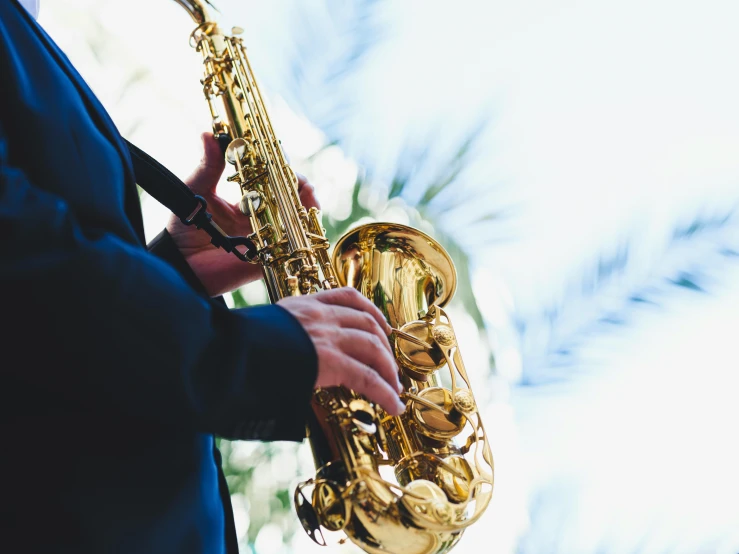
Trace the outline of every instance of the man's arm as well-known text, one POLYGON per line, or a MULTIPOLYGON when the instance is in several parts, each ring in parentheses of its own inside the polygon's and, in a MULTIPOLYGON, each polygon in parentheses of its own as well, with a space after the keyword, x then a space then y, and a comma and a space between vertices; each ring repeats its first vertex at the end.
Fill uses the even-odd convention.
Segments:
MULTIPOLYGON (((232 312, 193 290, 171 266, 140 248, 122 215, 126 172, 118 151, 117 132, 82 81, 40 30, 29 27, 16 5, 1 3, 0 64, 5 96, 0 121, 0 298, 4 329, 0 336, 0 392, 9 418, 31 416, 42 434, 54 428, 54 411, 66 404, 87 422, 125 423, 124 414, 155 426, 164 424, 246 438, 301 438, 312 386, 344 385, 368 396, 393 413, 399 413, 397 368, 386 334, 390 331, 377 308, 351 288, 281 301, 279 305, 232 312)), ((185 256, 192 269, 194 257, 185 256)))
MULTIPOLYGON (((245 263, 232 255, 224 255, 224 251, 213 246, 207 233, 192 226, 185 226, 178 217, 172 215, 167 225, 167 231, 170 237, 199 281, 210 296, 217 296, 236 289, 251 281, 262 278, 262 271, 259 265, 245 263)), ((194 193, 203 197, 207 203, 207 208, 214 220, 229 236, 249 236, 252 232, 250 219, 242 213, 237 203, 231 203, 220 197, 216 190, 225 166, 225 159, 218 142, 211 133, 204 133, 201 137, 203 145, 203 156, 199 165, 186 180, 186 184, 194 193)), ((298 175, 298 191, 301 202, 306 208, 319 207, 313 188, 304 176, 298 175)))
POLYGON ((35 185, 21 168, 9 166, 7 137, 0 128, 0 281, 5 297, 2 314, 12 329, 3 336, 5 357, 1 376, 3 388, 11 387, 17 395, 33 395, 34 388, 45 389, 73 404, 90 405, 103 412, 114 411, 164 424, 172 424, 239 438, 301 439, 317 369, 316 354, 311 339, 292 315, 276 305, 231 311, 196 293, 170 265, 103 229, 82 227, 65 200, 35 185), (261 429, 262 437, 254 437, 254 429, 261 429))

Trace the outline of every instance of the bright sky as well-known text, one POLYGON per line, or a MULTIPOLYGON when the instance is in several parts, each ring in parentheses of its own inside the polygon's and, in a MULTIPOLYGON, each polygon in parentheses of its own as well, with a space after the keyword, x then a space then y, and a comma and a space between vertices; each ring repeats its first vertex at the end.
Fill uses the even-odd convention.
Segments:
MULTIPOLYGON (((498 369, 512 383, 488 382, 494 398, 487 420, 497 461, 496 497, 484 522, 472 528, 454 552, 515 552, 523 554, 736 553, 739 549, 739 456, 735 445, 738 416, 735 338, 739 323, 739 271, 733 259, 712 255, 718 247, 739 249, 739 236, 729 228, 667 252, 674 227, 703 214, 726 213, 739 202, 739 75, 737 68, 739 5, 733 1, 626 0, 616 3, 568 0, 379 2, 374 21, 385 37, 357 69, 330 83, 319 77, 328 74, 347 38, 336 30, 354 14, 348 4, 326 0, 310 3, 221 1, 221 10, 246 28, 252 61, 271 95, 283 141, 298 163, 323 142, 314 125, 349 97, 352 106, 332 129, 343 145, 323 160, 318 185, 328 211, 341 209, 341 199, 359 163, 383 175, 392 175, 404 144, 429 144, 437 161, 482 117, 491 121, 466 174, 453 192, 468 202, 441 224, 474 252, 476 293, 496 334, 498 369), (532 343, 520 344, 510 316, 536 321, 544 310, 564 302, 582 325, 608 308, 629 314, 628 326, 590 328, 578 337, 566 382, 540 387, 515 387, 524 362, 544 353, 553 339, 546 331, 532 343), (626 275, 603 297, 583 299, 572 292, 595 267, 598 255, 610 255, 627 243, 632 258, 626 275), (685 268, 702 270, 709 294, 664 289, 662 277, 685 268), (483 232, 467 227, 471 216, 502 206, 515 208, 509 221, 483 232), (661 303, 622 309, 624 292, 643 284, 661 303), (291 69, 298 59, 309 71, 303 87, 296 90, 291 69), (500 233, 516 240, 491 242, 500 233)), ((173 2, 113 2, 44 0, 41 20, 108 104, 122 130, 184 178, 199 155, 198 133, 209 125, 197 85, 197 61, 185 42, 192 23, 173 2), (91 29, 82 15, 93 11, 107 31, 96 40, 117 62, 102 68, 85 47, 91 29), (143 62, 150 76, 121 100, 122 69, 143 62)), ((149 203, 146 207, 149 234, 157 233, 166 212, 149 203)))

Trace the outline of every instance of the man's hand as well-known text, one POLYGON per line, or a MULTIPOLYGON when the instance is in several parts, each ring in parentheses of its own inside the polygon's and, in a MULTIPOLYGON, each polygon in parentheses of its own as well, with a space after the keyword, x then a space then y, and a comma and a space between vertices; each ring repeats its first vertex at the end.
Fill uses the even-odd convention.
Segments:
MULTIPOLYGON (((234 290, 247 283, 260 278, 262 274, 260 266, 241 261, 235 256, 213 246, 207 233, 192 226, 186 226, 177 217, 171 216, 166 228, 188 263, 211 296, 216 296, 234 290)), ((214 221, 230 236, 246 236, 252 232, 249 218, 241 213, 237 204, 232 204, 217 196, 215 190, 225 166, 225 161, 217 141, 211 133, 204 133, 202 137, 204 152, 203 158, 199 166, 186 181, 189 188, 206 200, 214 221)), ((308 208, 319 206, 314 194, 314 189, 303 176, 298 175, 300 200, 308 208)))
POLYGON ((343 385, 379 404, 391 415, 399 415, 406 409, 397 396, 403 390, 398 377, 397 365, 387 338, 391 330, 380 310, 355 289, 346 287, 322 292, 306 296, 287 297, 277 303, 290 312, 301 324, 312 340, 318 356, 318 375, 315 387, 325 387, 343 385))
MULTIPOLYGON (((299 297, 290 297, 280 300, 279 304, 296 318, 310 336, 318 355, 318 375, 315 387, 325 387, 343 385, 363 395, 382 406, 389 414, 398 415, 406 409, 397 396, 402 390, 398 377, 397 365, 387 338, 391 330, 380 310, 353 288, 342 288, 299 297)), ((214 247, 206 233, 191 226, 186 226, 173 215, 167 226, 168 231, 190 266, 212 296, 232 290, 261 277, 261 266, 241 262, 234 256, 214 247)), ((221 228, 231 236, 246 236, 252 232, 249 218, 243 215, 236 204, 229 203, 217 196, 215 190, 225 166, 225 161, 217 142, 210 133, 202 134, 204 155, 200 165, 185 183, 208 202, 208 210, 221 228)), ((313 188, 303 176, 298 175, 300 200, 306 208, 319 207, 313 188)))

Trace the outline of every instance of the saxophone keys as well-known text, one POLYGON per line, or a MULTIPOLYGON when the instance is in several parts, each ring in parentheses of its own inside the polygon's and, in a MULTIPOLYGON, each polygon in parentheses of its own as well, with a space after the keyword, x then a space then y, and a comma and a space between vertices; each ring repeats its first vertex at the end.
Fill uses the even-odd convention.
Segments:
POLYGON ((429 519, 444 524, 448 524, 452 521, 453 513, 451 508, 448 503, 446 495, 442 489, 434 482, 424 479, 418 479, 408 483, 405 488, 412 494, 405 494, 402 498, 403 503, 410 512, 423 519, 429 519))
POLYGON ((229 143, 226 149, 225 158, 232 165, 236 165, 242 162, 249 150, 249 144, 242 138, 236 138, 229 143))
POLYGON ((475 400, 470 389, 460 388, 455 391, 453 395, 453 403, 456 410, 463 414, 468 415, 475 413, 477 409, 475 400))
POLYGON ((453 455, 444 459, 444 463, 437 468, 437 483, 444 491, 449 499, 455 502, 463 502, 468 499, 470 492, 470 485, 475 477, 474 472, 468 461, 462 455, 453 455))
POLYGON ((335 532, 344 529, 350 517, 350 512, 347 500, 343 498, 340 487, 337 483, 330 481, 324 481, 316 484, 312 497, 312 504, 320 522, 327 529, 335 532))
POLYGON ((432 330, 432 335, 435 341, 439 346, 446 347, 451 347, 456 345, 456 336, 451 326, 444 324, 434 324, 432 330))
POLYGON ((414 494, 426 499, 416 498, 424 507, 425 512, 440 521, 448 523, 444 514, 448 509, 450 514, 454 512, 447 501, 454 503, 464 502, 468 499, 471 490, 470 486, 475 477, 475 473, 470 464, 462 455, 455 454, 442 458, 436 455, 424 454, 405 459, 398 464, 398 481, 408 490, 414 494), (435 509, 437 504, 444 504, 443 513, 435 509))
POLYGON ((405 372, 411 377, 419 381, 428 381, 428 376, 446 364, 446 359, 442 350, 434 340, 426 321, 414 321, 403 326, 400 331, 395 333, 396 337, 395 342, 397 356, 405 372))
POLYGON ((326 542, 321 529, 317 512, 311 502, 307 499, 303 493, 303 488, 308 487, 314 483, 310 480, 299 484, 295 491, 293 500, 296 512, 303 528, 308 536, 316 543, 321 546, 326 546, 326 542))
POLYGON ((297 276, 293 275, 289 275, 286 279, 286 286, 290 296, 301 296, 299 280, 297 276))
POLYGON ((466 425, 467 419, 463 414, 456 410, 451 392, 447 389, 440 387, 433 387, 422 390, 418 395, 420 401, 411 400, 412 414, 420 434, 433 440, 445 442, 458 435, 466 425))
POLYGON ((260 192, 253 190, 244 193, 240 202, 239 205, 240 210, 244 215, 249 216, 253 214, 257 215, 264 211, 264 206, 263 197, 260 192))
POLYGON ((361 399, 354 399, 349 404, 349 408, 351 415, 351 421, 357 431, 369 435, 373 435, 377 434, 376 415, 375 411, 368 401, 361 399))

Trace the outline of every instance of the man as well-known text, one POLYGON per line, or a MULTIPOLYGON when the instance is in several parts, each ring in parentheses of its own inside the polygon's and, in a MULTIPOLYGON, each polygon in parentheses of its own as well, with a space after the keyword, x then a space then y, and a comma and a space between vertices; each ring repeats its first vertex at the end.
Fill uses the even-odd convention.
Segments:
MULTIPOLYGON (((236 550, 228 497, 212 435, 239 439, 302 440, 313 387, 341 384, 358 390, 393 414, 401 413, 396 366, 386 337, 390 329, 378 310, 353 290, 343 289, 283 300, 276 305, 230 311, 211 298, 257 277, 253 268, 210 246, 207 236, 173 219, 148 252, 143 242, 141 217, 129 153, 113 123, 73 67, 17 0, 1 0, 0 13, 0 277, 4 329, 0 343, 0 434, 3 440, 0 471, 0 548, 3 552, 138 553, 219 553, 236 550)), ((224 165, 216 142, 207 137, 203 163, 187 183, 205 197, 214 216, 232 235, 249 232, 235 207, 215 197, 214 189, 224 165)), ((310 185, 301 180, 301 197, 308 205, 315 203, 310 185)), ((38 5, 23 2, 32 13, 38 5)))

